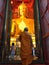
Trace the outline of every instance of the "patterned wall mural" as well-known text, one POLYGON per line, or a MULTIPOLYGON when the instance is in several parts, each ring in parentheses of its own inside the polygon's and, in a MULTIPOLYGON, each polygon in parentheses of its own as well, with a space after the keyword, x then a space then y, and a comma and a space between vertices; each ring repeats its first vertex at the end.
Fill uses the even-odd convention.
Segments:
MULTIPOLYGON (((40 5, 39 3, 40 12, 41 22, 42 34, 42 35, 43 39, 42 37, 43 41, 44 53, 46 63, 48 63, 49 63, 49 0, 39 0, 40 5)), ((48 65, 49 65, 49 64, 48 64, 48 65)))

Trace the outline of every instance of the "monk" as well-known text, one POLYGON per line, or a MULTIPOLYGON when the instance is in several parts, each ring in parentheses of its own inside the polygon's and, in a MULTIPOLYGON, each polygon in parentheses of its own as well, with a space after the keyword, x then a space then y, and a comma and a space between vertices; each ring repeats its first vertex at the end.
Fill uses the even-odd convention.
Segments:
POLYGON ((19 39, 21 43, 21 47, 20 54, 22 61, 22 65, 27 65, 31 64, 33 59, 32 52, 32 47, 33 47, 32 43, 32 39, 29 33, 28 32, 28 28, 24 28, 24 32, 21 33, 19 39))

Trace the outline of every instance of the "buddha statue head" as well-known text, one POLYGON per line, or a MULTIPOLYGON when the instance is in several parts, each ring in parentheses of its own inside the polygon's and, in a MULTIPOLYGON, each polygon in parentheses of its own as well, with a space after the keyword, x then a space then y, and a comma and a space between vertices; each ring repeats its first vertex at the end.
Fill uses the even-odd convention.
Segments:
POLYGON ((18 9, 19 11, 19 15, 22 16, 26 16, 27 12, 27 7, 25 3, 23 2, 19 5, 18 9))

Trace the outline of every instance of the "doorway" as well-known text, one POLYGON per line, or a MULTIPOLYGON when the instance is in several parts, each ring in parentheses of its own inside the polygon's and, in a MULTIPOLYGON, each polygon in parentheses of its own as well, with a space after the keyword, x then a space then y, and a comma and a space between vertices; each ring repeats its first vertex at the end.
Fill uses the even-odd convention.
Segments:
POLYGON ((11 0, 9 1, 10 5, 8 5, 7 12, 7 16, 6 14, 7 18, 5 21, 6 25, 5 24, 6 28, 5 32, 6 32, 5 36, 5 40, 6 54, 6 58, 8 62, 8 59, 11 63, 12 59, 14 61, 21 61, 20 52, 21 44, 19 40, 18 39, 21 32, 23 32, 25 27, 27 27, 31 36, 32 36, 32 40, 33 44, 34 47, 32 51, 33 53, 32 54, 34 57, 33 61, 36 61, 43 60, 43 55, 42 46, 40 45, 42 45, 40 37, 40 29, 41 31, 40 27, 40 23, 39 22, 37 12, 38 14, 37 9, 36 5, 38 4, 34 2, 36 1, 32 0, 32 1, 25 0, 27 1, 23 0, 25 1, 20 0, 22 1, 18 0, 13 1, 15 0, 11 0), (14 43, 15 50, 15 54, 13 58, 11 55, 11 51, 12 43, 14 43), (34 9, 35 7, 36 7, 36 9, 34 9), (6 21, 7 19, 7 23, 6 21))

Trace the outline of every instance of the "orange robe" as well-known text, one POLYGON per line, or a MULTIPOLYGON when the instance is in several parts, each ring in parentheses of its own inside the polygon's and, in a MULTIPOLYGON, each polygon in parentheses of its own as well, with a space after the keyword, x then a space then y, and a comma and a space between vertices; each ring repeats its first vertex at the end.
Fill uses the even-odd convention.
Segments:
POLYGON ((21 55, 20 53, 22 61, 22 65, 27 65, 33 62, 31 61, 33 60, 32 57, 32 41, 31 37, 27 32, 23 32, 20 36, 21 46, 21 55))

